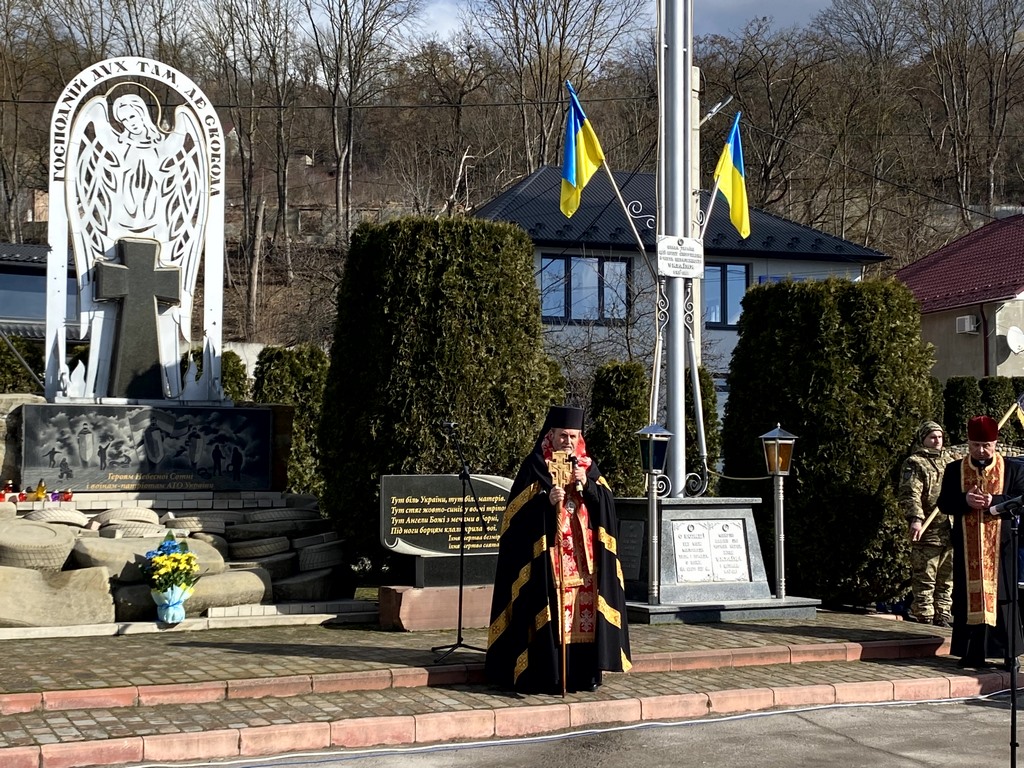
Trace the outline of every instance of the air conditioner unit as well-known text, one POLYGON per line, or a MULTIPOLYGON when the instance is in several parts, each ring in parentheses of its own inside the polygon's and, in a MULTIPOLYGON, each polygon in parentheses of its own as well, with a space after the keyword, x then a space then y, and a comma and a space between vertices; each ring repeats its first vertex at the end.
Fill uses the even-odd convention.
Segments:
POLYGON ((978 318, 974 314, 955 317, 955 328, 957 334, 976 334, 978 326, 978 318))

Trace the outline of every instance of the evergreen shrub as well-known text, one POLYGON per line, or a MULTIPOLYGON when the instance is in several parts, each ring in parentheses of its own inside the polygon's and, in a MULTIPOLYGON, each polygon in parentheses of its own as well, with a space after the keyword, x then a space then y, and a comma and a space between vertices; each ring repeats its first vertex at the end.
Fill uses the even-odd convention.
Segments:
MULTIPOLYGON (((1007 412, 1014 406, 1016 399, 1012 381, 1009 377, 997 376, 983 377, 978 383, 981 392, 982 408, 981 412, 995 419, 998 423, 1007 412)), ((1021 432, 1021 423, 1015 416, 1008 420, 1000 430, 999 441, 1015 445, 1020 440, 1021 432)))
POLYGON ((966 427, 968 419, 983 412, 981 389, 978 380, 971 376, 955 376, 947 379, 944 390, 944 406, 945 424, 949 445, 965 444, 967 440, 966 427))
POLYGON ((347 540, 347 554, 358 566, 373 568, 392 559, 379 542, 380 477, 391 474, 456 474, 462 469, 456 445, 442 424, 454 421, 471 472, 512 476, 534 443, 549 405, 562 400, 543 349, 539 296, 534 277, 532 241, 521 228, 480 220, 407 217, 382 224, 363 223, 355 230, 337 298, 337 316, 319 435, 321 468, 327 490, 323 504, 347 540))
POLYGON ((634 361, 626 362, 612 361, 595 369, 591 398, 590 415, 591 424, 586 434, 588 453, 597 460, 603 474, 616 495, 637 497, 645 494, 645 478, 641 468, 639 444, 635 433, 649 423, 649 379, 642 364, 634 361))
POLYGON ((320 465, 317 439, 329 362, 326 353, 316 345, 301 345, 291 349, 273 346, 265 347, 258 356, 254 371, 253 400, 258 403, 290 405, 294 407, 292 430, 292 442, 288 465, 288 491, 312 494, 323 499, 324 487, 320 465))
POLYGON ((935 376, 929 376, 929 383, 931 390, 931 413, 928 418, 940 424, 945 424, 944 417, 944 387, 941 381, 935 376))
MULTIPOLYGON (((706 495, 716 495, 718 484, 718 477, 713 473, 721 455, 721 427, 717 409, 717 396, 712 375, 704 367, 698 367, 698 376, 701 395, 703 421, 707 456, 706 460, 709 472, 706 495)), ((685 391, 686 459, 686 472, 691 476, 700 469, 700 451, 697 439, 693 401, 693 387, 688 384, 685 391)))
MULTIPOLYGON (((221 364, 221 379, 223 391, 228 398, 236 403, 246 401, 249 397, 249 383, 245 365, 240 356, 233 351, 229 350, 222 353, 221 364)), ((183 377, 187 376, 187 372, 190 361, 195 363, 197 376, 201 376, 203 367, 203 351, 201 347, 195 347, 182 356, 180 363, 180 372, 183 377)), ((87 346, 76 352, 83 360, 87 358, 87 346)))
POLYGON ((222 354, 221 363, 221 372, 222 384, 225 395, 235 403, 243 402, 249 399, 250 384, 245 365, 240 356, 232 350, 227 350, 222 354))
MULTIPOLYGON (((928 378, 933 361, 930 347, 920 339, 920 310, 908 288, 894 281, 851 282, 835 279, 821 282, 786 282, 753 287, 746 293, 729 375, 729 401, 722 432, 726 476, 749 478, 766 475, 760 435, 779 425, 797 435, 792 472, 785 480, 786 578, 792 594, 819 598, 827 605, 897 602, 909 591, 909 551, 904 522, 896 502, 894 477, 920 422, 931 412, 928 378)), ((774 560, 772 486, 768 481, 723 481, 723 494, 760 497, 755 514, 763 555, 770 571, 774 560)))
MULTIPOLYGON (((0 340, 0 393, 9 394, 43 394, 42 388, 35 381, 6 343, 0 340)), ((9 337, 13 347, 42 382, 45 368, 42 342, 16 337, 9 337)))

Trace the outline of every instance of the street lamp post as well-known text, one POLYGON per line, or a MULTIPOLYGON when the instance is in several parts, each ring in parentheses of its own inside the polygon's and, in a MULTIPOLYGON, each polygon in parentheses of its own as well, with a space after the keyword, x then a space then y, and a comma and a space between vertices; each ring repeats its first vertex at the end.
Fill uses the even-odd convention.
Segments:
POLYGON ((774 504, 774 520, 776 540, 775 545, 776 599, 785 599, 785 574, 783 492, 783 477, 789 474, 796 436, 786 431, 777 422, 776 429, 760 436, 764 452, 768 472, 773 478, 774 504))
POLYGON ((660 548, 659 540, 660 518, 658 511, 658 486, 668 480, 664 475, 668 446, 673 433, 656 424, 651 424, 636 433, 640 447, 642 469, 648 476, 648 605, 660 605, 660 548))

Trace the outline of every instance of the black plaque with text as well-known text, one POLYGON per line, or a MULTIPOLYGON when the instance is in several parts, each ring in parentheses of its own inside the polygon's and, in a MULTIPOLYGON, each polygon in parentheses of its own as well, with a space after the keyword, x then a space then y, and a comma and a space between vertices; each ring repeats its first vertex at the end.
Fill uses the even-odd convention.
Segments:
POLYGON ((502 516, 512 484, 510 479, 488 475, 472 475, 472 484, 480 504, 479 513, 471 491, 467 488, 464 496, 461 479, 456 475, 386 475, 381 478, 381 514, 380 539, 384 546, 400 554, 423 556, 455 555, 459 553, 463 514, 466 528, 465 551, 467 555, 496 554, 502 516))

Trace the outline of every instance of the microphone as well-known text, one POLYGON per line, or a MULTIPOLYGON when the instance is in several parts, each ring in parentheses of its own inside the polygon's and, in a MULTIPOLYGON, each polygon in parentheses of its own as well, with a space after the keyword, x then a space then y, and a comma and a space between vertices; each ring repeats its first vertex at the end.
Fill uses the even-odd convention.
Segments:
POLYGON ((1006 517, 1011 515, 1024 505, 1024 495, 1011 498, 990 507, 992 514, 1006 517))
MULTIPOLYGON (((578 461, 575 455, 570 455, 570 461, 573 467, 574 474, 578 465, 578 461)), ((575 489, 578 493, 582 494, 583 488, 581 481, 577 479, 575 482, 575 489)))

